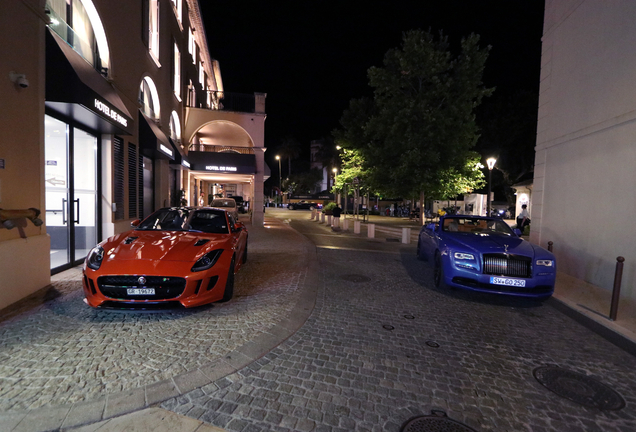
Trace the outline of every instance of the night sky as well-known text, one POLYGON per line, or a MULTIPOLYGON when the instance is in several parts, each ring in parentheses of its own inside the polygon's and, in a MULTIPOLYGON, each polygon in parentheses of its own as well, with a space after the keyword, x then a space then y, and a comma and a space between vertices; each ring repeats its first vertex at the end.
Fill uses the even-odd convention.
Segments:
POLYGON ((308 156, 309 140, 328 136, 333 129, 339 127, 339 119, 352 98, 373 95, 368 84, 367 71, 370 66, 381 66, 386 51, 400 46, 403 32, 413 29, 443 31, 456 47, 462 37, 472 33, 481 35, 481 46, 492 45, 484 78, 486 86, 496 86, 499 94, 522 89, 538 92, 544 4, 543 0, 486 0, 390 1, 376 0, 372 2, 350 1, 238 1, 200 0, 211 56, 220 62, 225 91, 237 93, 267 92, 265 132, 266 159, 272 168, 276 149, 283 137, 290 135, 299 140, 308 156))

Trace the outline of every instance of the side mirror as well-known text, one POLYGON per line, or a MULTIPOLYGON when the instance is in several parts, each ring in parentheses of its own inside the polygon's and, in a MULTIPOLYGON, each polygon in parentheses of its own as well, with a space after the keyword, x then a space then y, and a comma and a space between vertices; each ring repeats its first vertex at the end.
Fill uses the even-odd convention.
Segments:
POLYGON ((519 237, 523 236, 522 235, 522 231, 520 229, 516 228, 512 231, 519 237))
POLYGON ((436 230, 435 229, 435 223, 431 223, 427 225, 426 224, 426 229, 432 231, 436 230))
POLYGON ((131 222, 131 227, 137 227, 141 222, 142 221, 138 219, 131 222))

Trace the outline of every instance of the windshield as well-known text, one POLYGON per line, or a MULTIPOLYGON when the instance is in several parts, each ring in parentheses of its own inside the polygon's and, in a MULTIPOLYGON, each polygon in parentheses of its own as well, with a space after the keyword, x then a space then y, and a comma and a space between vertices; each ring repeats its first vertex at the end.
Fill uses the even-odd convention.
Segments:
POLYGON ((210 205, 212 207, 227 207, 232 208, 236 207, 236 202, 232 199, 233 200, 225 199, 213 199, 210 205))
POLYGON ((476 218, 449 218, 444 220, 443 231, 448 232, 473 233, 498 233, 512 236, 514 234, 508 224, 500 220, 495 220, 476 218))
POLYGON ((225 211, 210 209, 197 210, 189 209, 161 209, 152 214, 141 222, 136 230, 177 231, 188 231, 221 234, 228 234, 229 230, 225 211))

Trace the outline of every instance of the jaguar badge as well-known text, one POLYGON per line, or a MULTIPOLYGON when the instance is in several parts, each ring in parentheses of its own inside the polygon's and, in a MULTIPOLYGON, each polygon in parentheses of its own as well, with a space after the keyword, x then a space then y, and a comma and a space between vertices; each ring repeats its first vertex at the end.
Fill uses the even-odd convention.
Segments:
POLYGON ((143 276, 138 278, 138 284, 141 285, 145 285, 147 281, 145 277, 144 278, 143 276))
POLYGON ((508 253, 508 249, 509 245, 505 244, 504 245, 504 253, 508 253))

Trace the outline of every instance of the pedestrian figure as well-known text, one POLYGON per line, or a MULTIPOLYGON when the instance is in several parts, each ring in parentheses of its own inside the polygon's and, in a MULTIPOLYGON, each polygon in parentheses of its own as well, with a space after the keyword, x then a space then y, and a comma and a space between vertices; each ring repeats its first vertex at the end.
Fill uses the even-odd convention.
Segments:
POLYGON ((527 206, 528 205, 524 204, 522 206, 522 210, 518 216, 517 217, 517 228, 521 230, 523 232, 525 228, 525 227, 530 225, 530 218, 529 213, 527 210, 527 206))
POLYGON ((337 203, 336 205, 332 210, 333 222, 332 229, 336 231, 340 230, 340 223, 341 209, 337 203))

